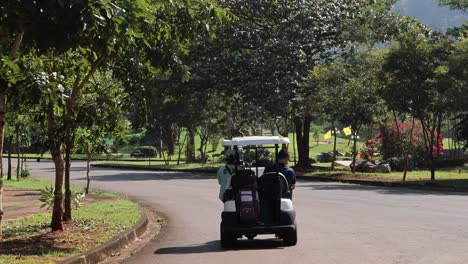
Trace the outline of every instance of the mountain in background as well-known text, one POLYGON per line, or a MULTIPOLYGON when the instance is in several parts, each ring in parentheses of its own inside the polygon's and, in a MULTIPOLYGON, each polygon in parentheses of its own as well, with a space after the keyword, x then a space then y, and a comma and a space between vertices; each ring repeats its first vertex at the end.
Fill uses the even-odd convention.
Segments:
POLYGON ((450 8, 445 6, 439 6, 438 0, 399 0, 393 9, 396 13, 407 16, 412 16, 418 19, 423 23, 430 26, 433 30, 444 31, 449 28, 457 27, 463 24, 464 20, 468 20, 468 14, 455 10, 450 10, 450 8))

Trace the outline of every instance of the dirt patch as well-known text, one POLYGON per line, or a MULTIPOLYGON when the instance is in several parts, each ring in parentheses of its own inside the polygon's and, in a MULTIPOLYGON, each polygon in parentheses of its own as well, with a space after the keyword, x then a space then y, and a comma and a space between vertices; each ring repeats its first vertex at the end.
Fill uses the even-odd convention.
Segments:
MULTIPOLYGON (((44 213, 48 211, 47 208, 39 208, 43 204, 40 200, 41 192, 37 190, 24 189, 20 189, 4 186, 4 196, 3 200, 4 204, 4 220, 8 221, 33 215, 40 213, 44 213)), ((112 196, 104 196, 100 195, 88 194, 83 201, 83 206, 89 205, 96 202, 107 201, 113 201, 117 199, 116 197, 112 196)))
POLYGON ((11 187, 4 186, 4 196, 3 200, 4 204, 5 220, 11 220, 24 217, 30 216, 38 213, 42 213, 48 211, 45 208, 41 209, 41 201, 40 203, 41 192, 36 190, 22 189, 18 189, 11 187))

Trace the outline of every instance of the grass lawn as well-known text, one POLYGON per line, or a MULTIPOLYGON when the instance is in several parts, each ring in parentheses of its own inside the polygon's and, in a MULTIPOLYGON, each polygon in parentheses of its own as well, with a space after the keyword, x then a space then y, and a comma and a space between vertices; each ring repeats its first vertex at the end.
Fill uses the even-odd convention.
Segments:
MULTIPOLYGON (((54 180, 46 179, 37 179, 25 178, 21 178, 19 182, 15 179, 11 180, 4 180, 4 186, 7 186, 16 188, 21 189, 42 190, 50 186, 54 186, 54 180)), ((117 196, 117 194, 109 192, 105 192, 98 190, 90 189, 90 194, 109 196, 117 196)), ((71 188, 72 192, 76 193, 80 193, 84 192, 84 188, 74 184, 71 184, 71 188)))
MULTIPOLYGON (((378 173, 357 173, 354 175, 349 171, 331 171, 329 172, 312 172, 304 174, 304 176, 317 177, 329 177, 343 179, 367 180, 376 181, 402 181, 403 172, 393 172, 388 174, 378 173)), ((445 186, 468 187, 468 165, 463 167, 436 170, 436 185, 445 186)), ((407 183, 427 184, 430 180, 430 171, 416 171, 408 172, 407 177, 407 183)))
POLYGON ((38 214, 30 217, 4 222, 4 241, 0 243, 0 263, 53 263, 80 253, 95 247, 109 240, 116 235, 136 224, 140 216, 137 205, 127 200, 117 199, 115 201, 99 202, 93 204, 79 209, 73 212, 74 222, 66 224, 64 233, 51 233, 47 230, 50 224, 51 213, 38 214))
POLYGON ((215 172, 219 167, 223 165, 222 163, 214 163, 202 164, 198 163, 188 164, 182 163, 179 165, 173 164, 167 165, 162 162, 151 162, 151 164, 147 161, 131 161, 125 162, 119 161, 121 162, 97 162, 93 164, 100 166, 128 167, 138 168, 143 169, 168 170, 192 171, 203 170, 203 171, 207 170, 211 170, 215 172))

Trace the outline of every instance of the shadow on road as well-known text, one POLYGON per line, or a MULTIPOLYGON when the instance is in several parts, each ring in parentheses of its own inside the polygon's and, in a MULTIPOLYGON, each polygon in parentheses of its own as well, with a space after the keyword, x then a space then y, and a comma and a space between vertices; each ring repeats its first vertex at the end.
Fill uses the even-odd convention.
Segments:
MULTIPOLYGON (((71 166, 70 171, 86 171, 87 167, 85 166, 73 166, 72 164, 72 168, 71 166)), ((53 167, 50 167, 46 168, 36 168, 35 170, 43 171, 54 172, 55 172, 55 168, 53 167)))
POLYGON ((160 248, 153 253, 159 255, 166 254, 194 254, 203 253, 222 252, 229 251, 252 250, 277 249, 282 249, 283 245, 282 240, 274 239, 265 239, 261 240, 237 240, 234 246, 228 249, 223 249, 220 244, 220 241, 210 241, 203 244, 190 245, 177 247, 160 248))
MULTIPOLYGON (((105 175, 93 176, 91 180, 98 181, 108 182, 117 181, 137 181, 160 180, 192 180, 215 179, 214 175, 207 174, 185 173, 163 172, 147 172, 143 173, 139 172, 124 172, 120 173, 105 175)), ((84 180, 87 178, 78 178, 78 180, 84 180)))
POLYGON ((445 196, 449 195, 458 196, 467 196, 468 193, 462 192, 448 192, 436 191, 422 190, 412 189, 401 187, 380 187, 360 185, 350 184, 330 183, 328 184, 319 184, 301 185, 297 185, 296 188, 306 189, 320 191, 332 191, 336 190, 345 191, 360 191, 375 192, 380 194, 399 195, 436 195, 445 196))

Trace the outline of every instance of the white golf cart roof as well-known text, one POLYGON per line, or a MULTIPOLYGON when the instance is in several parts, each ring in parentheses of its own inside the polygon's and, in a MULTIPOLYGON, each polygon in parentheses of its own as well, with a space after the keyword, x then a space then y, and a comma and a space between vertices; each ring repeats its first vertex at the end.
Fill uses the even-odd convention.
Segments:
POLYGON ((287 138, 281 138, 277 136, 251 136, 249 137, 240 137, 234 138, 231 140, 224 140, 223 142, 223 146, 251 146, 255 145, 276 144, 289 144, 290 140, 287 138))

